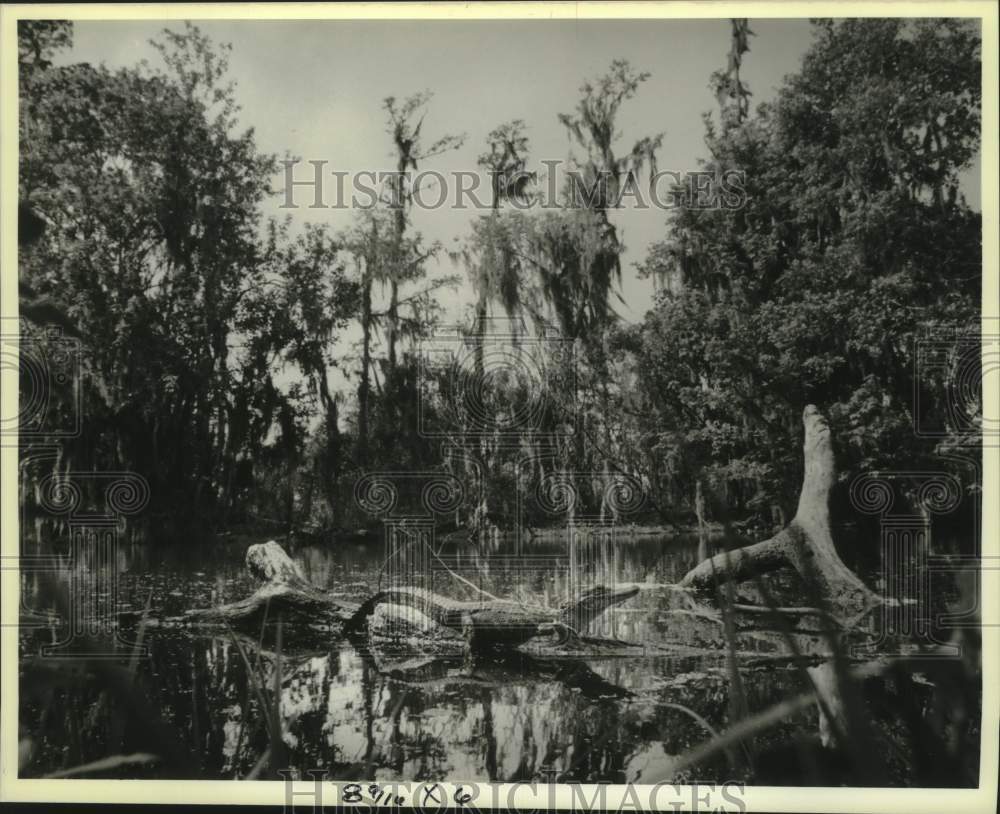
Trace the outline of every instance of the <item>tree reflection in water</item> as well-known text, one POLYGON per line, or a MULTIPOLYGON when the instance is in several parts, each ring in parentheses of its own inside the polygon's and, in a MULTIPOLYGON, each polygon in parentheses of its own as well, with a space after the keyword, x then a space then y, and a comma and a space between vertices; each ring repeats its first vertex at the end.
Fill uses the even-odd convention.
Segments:
MULTIPOLYGON (((644 539, 620 547, 618 580, 650 587, 614 612, 616 635, 652 647, 644 657, 552 658, 518 652, 470 661, 460 653, 421 658, 413 654, 361 653, 343 641, 315 642, 311 651, 282 650, 279 717, 288 767, 302 775, 311 769, 326 770, 330 779, 416 780, 637 781, 669 775, 672 761, 729 726, 729 688, 717 621, 690 614, 681 594, 665 589, 690 567, 697 555, 696 540, 644 539)), ((134 682, 187 748, 197 765, 181 770, 168 762, 118 770, 115 776, 231 778, 248 776, 270 747, 264 714, 234 637, 182 629, 166 622, 187 609, 239 598, 251 590, 242 569, 243 538, 223 557, 217 549, 206 564, 141 548, 131 552, 120 593, 127 607, 142 609, 152 590, 152 608, 159 622, 145 633, 151 656, 139 663, 134 682)), ((58 681, 46 683, 29 667, 41 641, 51 639, 52 631, 44 628, 22 632, 21 724, 33 736, 34 754, 22 775, 37 776, 113 754, 150 750, 149 734, 123 712, 122 701, 87 670, 56 670, 58 681)), ((310 546, 293 552, 312 581, 354 599, 374 589, 380 547, 344 545, 333 548, 310 546)), ((746 669, 753 659, 784 652, 780 635, 748 629, 740 637, 741 674, 750 714, 807 690, 801 672, 779 664, 770 669, 746 669)), ((564 576, 554 570, 498 567, 495 559, 484 587, 497 595, 542 597, 551 604, 561 595, 564 576)), ((795 747, 768 778, 771 783, 824 784, 830 780, 822 761, 810 763, 809 749, 795 747)), ((816 710, 809 707, 755 739, 758 750, 816 737, 816 710)), ((678 774, 677 780, 752 780, 722 752, 678 774)), ((264 687, 273 687, 276 661, 273 643, 238 639, 264 687)), ((453 552, 452 561, 475 568, 477 552, 453 552)), ((26 607, 39 606, 30 581, 23 586, 26 607)))

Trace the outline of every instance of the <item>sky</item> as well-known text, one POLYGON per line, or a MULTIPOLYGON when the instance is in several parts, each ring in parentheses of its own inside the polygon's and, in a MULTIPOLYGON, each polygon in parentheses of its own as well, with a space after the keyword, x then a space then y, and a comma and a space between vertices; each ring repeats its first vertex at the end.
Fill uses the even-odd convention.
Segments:
MULTIPOLYGON (((391 94, 399 99, 428 89, 433 93, 422 133, 427 143, 444 134, 467 133, 463 148, 428 161, 420 168, 447 172, 476 170, 476 156, 485 149, 487 133, 505 120, 524 119, 530 143, 529 169, 542 169, 541 160, 565 160, 570 144, 556 113, 573 111, 582 82, 604 74, 614 58, 627 58, 636 69, 652 74, 620 112, 621 155, 643 136, 665 133, 657 164, 661 170, 694 171, 705 154, 701 114, 717 105, 708 87, 709 75, 725 64, 729 43, 729 20, 570 21, 195 21, 214 41, 231 43, 230 72, 237 84, 241 126, 253 126, 260 150, 326 162, 328 171, 392 170, 391 140, 385 129, 382 100, 391 94)), ((785 74, 795 71, 811 37, 807 20, 751 20, 754 37, 741 74, 754 93, 754 102, 770 99, 785 74)), ((73 47, 63 61, 105 62, 111 68, 160 59, 148 43, 166 24, 149 21, 76 22, 73 47)), ((626 247, 619 314, 628 321, 639 321, 652 302, 652 282, 637 277, 633 264, 643 258, 650 243, 665 236, 665 211, 628 208, 614 218, 626 247)), ((429 241, 438 240, 449 250, 468 234, 476 211, 447 208, 414 211, 414 226, 429 241)), ((329 222, 336 230, 351 224, 351 210, 309 210, 311 190, 296 188, 293 222, 329 222)), ((449 320, 461 319, 464 305, 473 299, 470 285, 441 295, 449 320)), ((435 274, 461 272, 444 255, 435 274)), ((303 163, 296 170, 296 179, 311 179, 312 168, 303 163)), ((269 208, 276 215, 286 214, 276 199, 269 208)), ((325 189, 333 198, 333 177, 325 189)))
MULTIPOLYGON (((254 127, 259 150, 302 158, 296 178, 311 178, 310 160, 327 161, 326 170, 349 172, 392 170, 392 142, 386 131, 382 100, 391 95, 399 99, 427 89, 433 93, 421 134, 427 144, 445 134, 466 133, 464 146, 420 166, 444 173, 476 170, 476 158, 485 148, 487 133, 503 121, 523 119, 530 142, 529 169, 542 169, 541 161, 566 159, 570 142, 556 114, 573 111, 583 82, 603 75, 614 59, 627 58, 635 69, 652 74, 619 112, 619 156, 645 135, 665 134, 658 155, 659 170, 694 171, 705 154, 703 113, 717 108, 708 84, 711 73, 725 65, 730 42, 730 21, 714 20, 250 21, 194 21, 210 39, 231 44, 230 74, 236 81, 241 127, 254 127)), ((796 71, 812 39, 808 19, 751 20, 750 53, 745 55, 740 76, 753 92, 752 105, 772 99, 785 76, 796 71)), ((73 48, 59 61, 103 63, 112 68, 160 60, 148 41, 166 26, 180 30, 183 23, 144 21, 80 21, 75 24, 73 48)), ((650 243, 666 236, 666 211, 655 208, 619 210, 613 218, 626 247, 623 261, 622 302, 614 306, 626 321, 640 321, 653 302, 652 281, 638 278, 634 264, 643 259, 650 243)), ((413 224, 428 243, 436 240, 452 250, 469 234, 476 210, 413 210, 413 224)), ((291 211, 293 223, 328 222, 335 230, 351 225, 350 209, 308 209, 310 190, 299 188, 295 196, 301 208, 291 211)), ((461 321, 474 296, 466 281, 457 290, 440 292, 446 323, 461 321)), ((964 190, 972 206, 979 207, 978 166, 966 174, 964 190)), ((444 255, 429 268, 432 276, 463 272, 444 255)), ((268 205, 267 214, 286 215, 277 198, 268 205)))

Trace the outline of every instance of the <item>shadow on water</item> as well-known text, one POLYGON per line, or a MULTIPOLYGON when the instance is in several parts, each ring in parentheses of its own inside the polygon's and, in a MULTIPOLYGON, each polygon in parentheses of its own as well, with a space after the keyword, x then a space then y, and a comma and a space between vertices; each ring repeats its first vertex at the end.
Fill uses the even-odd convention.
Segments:
MULTIPOLYGON (((665 589, 697 562, 697 538, 642 538, 620 541, 606 577, 645 586, 638 596, 604 615, 597 633, 653 646, 643 656, 560 659, 516 653, 494 658, 439 655, 361 653, 340 639, 319 637, 305 649, 280 654, 280 730, 288 768, 303 774, 311 769, 325 769, 331 779, 364 777, 379 780, 536 780, 642 782, 668 775, 672 762, 729 725, 729 683, 717 623, 686 612, 676 593, 665 589)), ((119 551, 119 605, 125 611, 151 610, 143 632, 150 656, 135 663, 135 684, 179 737, 197 765, 181 771, 165 762, 118 768, 112 776, 228 778, 254 776, 269 745, 265 713, 250 685, 274 686, 278 659, 270 643, 244 640, 242 655, 234 638, 223 633, 185 629, 165 622, 186 610, 236 600, 254 589, 242 566, 246 546, 262 538, 233 537, 207 549, 180 552, 150 545, 123 545, 119 551)), ((38 664, 37 648, 57 634, 42 626, 22 632, 21 726, 32 735, 32 753, 21 774, 37 777, 114 754, 154 749, 140 723, 122 719, 116 694, 85 668, 48 685, 25 665, 38 664)), ((441 552, 453 570, 494 594, 557 605, 568 591, 558 542, 516 544, 509 540, 489 550, 451 546, 441 552)), ((383 549, 379 542, 288 546, 311 582, 356 601, 371 593, 379 582, 383 549)), ((777 667, 746 672, 743 684, 751 714, 807 689, 799 671, 777 667)), ((810 707, 790 717, 766 735, 774 744, 815 743, 816 711, 810 707)), ((830 773, 803 759, 806 747, 766 780, 770 783, 831 783, 830 773)), ((724 753, 679 773, 677 780, 738 780, 724 753)), ((779 638, 746 636, 744 661, 782 652, 779 638)), ((442 593, 465 599, 471 589, 456 581, 434 586, 442 593)), ((33 607, 39 587, 27 574, 23 583, 25 606, 33 607)))

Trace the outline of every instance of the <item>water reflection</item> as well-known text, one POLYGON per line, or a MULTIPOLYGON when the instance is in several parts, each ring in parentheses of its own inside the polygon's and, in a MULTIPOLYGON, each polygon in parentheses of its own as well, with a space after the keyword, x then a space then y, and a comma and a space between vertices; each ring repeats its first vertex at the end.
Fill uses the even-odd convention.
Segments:
MULTIPOLYGON (((461 657, 382 664, 347 647, 326 654, 282 658, 280 709, 283 735, 292 768, 326 768, 334 778, 414 779, 529 780, 555 775, 564 779, 621 781, 638 777, 651 741, 675 755, 704 739, 706 732, 689 717, 657 703, 664 699, 699 707, 715 726, 723 726, 725 686, 721 673, 691 659, 608 660, 599 662, 547 661, 521 656, 465 663, 461 657), (696 681, 671 683, 661 679, 695 673, 696 681)), ((164 706, 176 726, 190 735, 192 748, 202 755, 204 776, 240 777, 250 770, 267 744, 260 707, 246 691, 248 673, 231 640, 160 635, 154 649, 152 671, 166 697, 164 706), (180 669, 184 661, 194 657, 190 672, 180 669)), ((275 653, 259 653, 264 686, 274 681, 275 653)))
MULTIPOLYGON (((139 610, 149 602, 154 620, 143 632, 151 657, 138 663, 134 680, 180 737, 197 765, 183 773, 169 764, 120 771, 120 776, 242 778, 252 772, 269 745, 263 702, 276 685, 287 767, 300 772, 325 768, 331 778, 394 780, 561 780, 623 782, 663 777, 674 759, 727 725, 730 691, 717 622, 687 613, 682 595, 666 589, 697 561, 697 541, 676 538, 621 540, 614 561, 614 580, 645 585, 639 596, 608 612, 605 632, 649 646, 645 656, 558 660, 517 653, 501 658, 471 660, 460 653, 429 658, 410 652, 362 653, 340 640, 311 642, 309 651, 282 649, 280 664, 272 643, 168 624, 185 610, 237 599, 253 590, 241 562, 249 539, 238 538, 208 550, 176 552, 143 546, 122 549, 122 608, 139 610)), ((22 722, 26 731, 38 732, 35 753, 24 774, 36 776, 113 753, 155 750, 143 728, 122 720, 117 698, 86 672, 63 680, 53 689, 37 685, 36 674, 22 668, 22 722)), ((559 567, 559 543, 538 543, 518 551, 512 540, 491 551, 455 546, 442 550, 452 568, 492 593, 555 605, 567 595, 569 575, 559 567)), ((383 551, 378 543, 288 547, 310 581, 358 600, 377 586, 383 551)), ((744 690, 751 713, 806 688, 799 671, 744 672, 744 690)), ((722 754, 681 775, 679 779, 738 779, 738 769, 722 754)), ((812 708, 786 720, 767 736, 775 741, 817 729, 812 708)), ((741 656, 780 651, 780 637, 749 634, 740 637, 741 656)), ((29 658, 53 632, 44 627, 22 631, 22 653, 29 658)), ((37 584, 27 575, 22 588, 27 606, 38 604, 37 584)), ((457 580, 448 594, 461 598, 471 592, 457 580)), ((792 765, 784 782, 803 782, 792 765)))

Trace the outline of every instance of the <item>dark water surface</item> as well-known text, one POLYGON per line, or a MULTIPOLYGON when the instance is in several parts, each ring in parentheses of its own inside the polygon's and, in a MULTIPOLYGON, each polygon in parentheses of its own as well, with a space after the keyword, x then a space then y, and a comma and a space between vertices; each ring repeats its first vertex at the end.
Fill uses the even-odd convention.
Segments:
MULTIPOLYGON (((276 758, 269 748, 267 712, 275 685, 280 687, 281 766, 300 772, 324 768, 330 778, 390 780, 531 780, 655 782, 669 777, 676 758, 729 726, 736 710, 743 717, 809 688, 803 671, 779 662, 767 669, 746 669, 784 651, 780 636, 740 635, 740 691, 735 696, 718 623, 690 614, 682 596, 668 588, 697 562, 697 541, 683 537, 622 539, 602 569, 603 579, 641 584, 640 594, 607 613, 593 632, 647 645, 643 656, 560 659, 515 654, 503 659, 363 653, 335 636, 281 649, 280 665, 273 642, 258 653, 251 641, 243 652, 224 630, 189 629, 169 622, 187 610, 240 599, 255 589, 242 564, 247 545, 267 538, 237 536, 206 546, 123 545, 119 553, 121 609, 141 612, 148 602, 150 623, 141 631, 150 655, 134 663, 134 687, 175 735, 188 761, 117 767, 108 777, 273 778, 276 758)), ((21 775, 38 777, 112 755, 157 751, 147 722, 91 669, 65 665, 57 680, 39 680, 37 648, 59 632, 43 627, 22 631, 21 725, 32 753, 21 775)), ((835 782, 832 763, 810 757, 817 746, 817 711, 811 704, 756 739, 756 755, 722 751, 684 771, 679 779, 803 784, 835 782), (788 742, 803 744, 785 755, 788 742)), ((465 543, 441 549, 453 569, 495 595, 557 606, 566 594, 566 572, 559 559, 566 543, 503 541, 487 549, 465 543)), ((357 601, 376 590, 385 553, 382 542, 283 543, 313 583, 357 601)), ((469 588, 455 579, 450 592, 447 582, 435 583, 436 591, 470 599, 469 588)), ((23 585, 28 608, 42 589, 28 574, 23 585)), ((124 633, 133 639, 138 634, 134 620, 124 633)))

